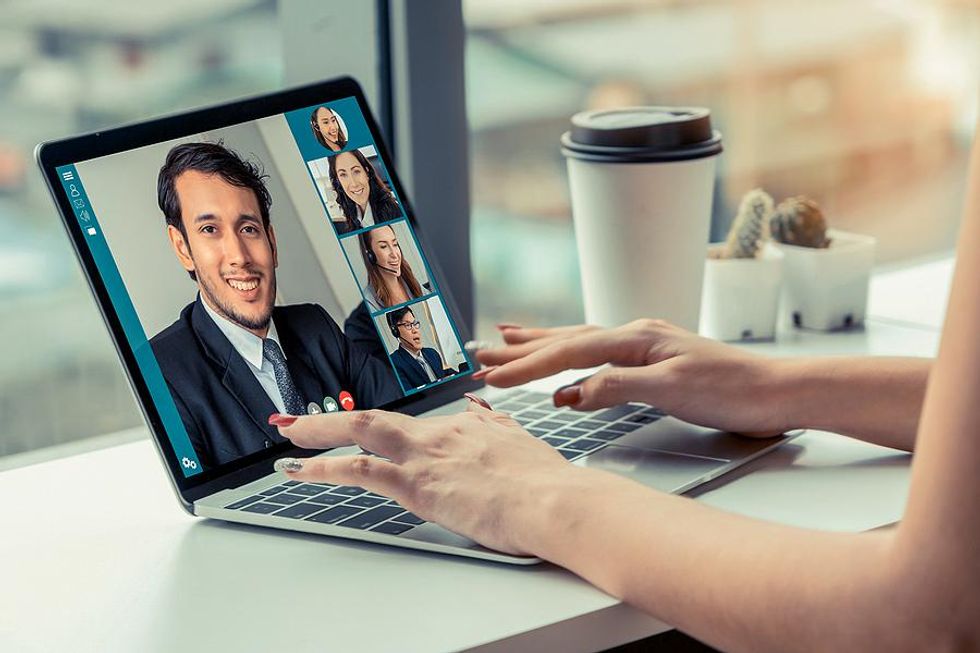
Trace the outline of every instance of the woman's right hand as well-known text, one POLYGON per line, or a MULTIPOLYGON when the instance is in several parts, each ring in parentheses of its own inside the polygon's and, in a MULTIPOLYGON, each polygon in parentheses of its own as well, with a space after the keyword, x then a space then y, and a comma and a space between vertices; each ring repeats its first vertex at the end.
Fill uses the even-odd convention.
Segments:
POLYGON ((508 326, 500 327, 506 346, 478 350, 475 357, 486 367, 478 373, 490 386, 512 387, 568 369, 582 369, 611 364, 578 383, 559 389, 554 395, 555 405, 588 411, 632 401, 651 404, 676 417, 695 424, 757 437, 772 436, 792 428, 784 396, 787 389, 779 377, 780 361, 752 354, 713 340, 704 338, 661 320, 643 319, 614 329, 580 326, 536 329, 508 326))

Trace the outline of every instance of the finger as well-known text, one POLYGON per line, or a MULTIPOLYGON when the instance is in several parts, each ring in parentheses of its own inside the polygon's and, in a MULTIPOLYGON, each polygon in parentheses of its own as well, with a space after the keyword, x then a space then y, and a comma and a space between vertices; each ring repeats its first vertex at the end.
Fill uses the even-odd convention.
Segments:
POLYGON ((520 344, 526 342, 543 338, 558 336, 567 336, 572 335, 597 328, 590 325, 571 325, 567 326, 544 328, 509 328, 501 331, 504 341, 509 344, 520 344))
POLYGON ((647 345, 636 342, 636 337, 629 332, 617 330, 598 330, 569 338, 558 340, 526 355, 500 365, 483 377, 488 384, 499 387, 511 387, 551 375, 563 370, 595 367, 607 363, 618 365, 638 365, 643 363, 647 345))
POLYGON ((289 426, 279 426, 279 433, 299 446, 306 448, 330 448, 355 444, 366 450, 398 462, 402 460, 410 441, 409 431, 419 431, 421 423, 418 419, 398 413, 375 410, 339 412, 302 416, 289 426))
POLYGON ((360 487, 372 492, 396 499, 406 491, 407 485, 404 471, 399 465, 375 456, 362 455, 332 457, 326 456, 304 459, 280 459, 292 462, 294 467, 298 461, 303 467, 298 471, 289 471, 277 462, 277 469, 284 472, 290 479, 308 482, 323 482, 341 485, 350 485, 360 487))
POLYGON ((478 350, 476 354, 477 359, 481 364, 486 366, 503 364, 521 358, 563 339, 561 336, 551 336, 532 340, 519 344, 478 350))
POLYGON ((508 426, 520 426, 509 414, 503 412, 499 412, 489 408, 489 404, 485 405, 479 403, 471 400, 468 405, 466 411, 472 413, 485 416, 498 423, 508 426))
POLYGON ((613 367, 604 369, 573 385, 561 388, 555 394, 555 402, 557 406, 567 405, 577 410, 589 411, 613 406, 632 401, 640 401, 655 404, 664 387, 663 374, 656 364, 639 367, 613 367))

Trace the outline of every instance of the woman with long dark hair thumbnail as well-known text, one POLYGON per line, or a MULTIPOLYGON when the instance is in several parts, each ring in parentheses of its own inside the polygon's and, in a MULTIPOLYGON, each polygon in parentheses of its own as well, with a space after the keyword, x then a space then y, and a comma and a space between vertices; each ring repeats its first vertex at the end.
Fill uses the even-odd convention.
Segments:
POLYGON ((324 105, 315 109, 310 116, 311 129, 315 138, 323 147, 335 152, 343 150, 348 141, 345 131, 338 118, 338 114, 324 105))
POLYGON ((361 254, 367 271, 368 279, 367 284, 362 289, 366 304, 372 313, 422 296, 426 289, 417 279, 408 261, 404 258, 400 244, 393 228, 389 224, 358 234, 361 254))
POLYGON ((392 193, 382 182, 377 171, 368 159, 359 150, 352 150, 329 158, 329 176, 344 218, 343 222, 333 222, 339 233, 346 233, 363 227, 382 223, 399 217, 403 214, 392 193))

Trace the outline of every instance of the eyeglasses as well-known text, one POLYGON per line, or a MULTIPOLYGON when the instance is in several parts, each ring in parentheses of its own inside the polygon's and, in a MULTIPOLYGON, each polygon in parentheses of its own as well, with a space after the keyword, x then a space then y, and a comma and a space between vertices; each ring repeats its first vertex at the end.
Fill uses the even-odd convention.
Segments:
POLYGON ((421 322, 416 320, 412 322, 399 322, 395 325, 399 327, 404 327, 411 330, 419 330, 421 322))

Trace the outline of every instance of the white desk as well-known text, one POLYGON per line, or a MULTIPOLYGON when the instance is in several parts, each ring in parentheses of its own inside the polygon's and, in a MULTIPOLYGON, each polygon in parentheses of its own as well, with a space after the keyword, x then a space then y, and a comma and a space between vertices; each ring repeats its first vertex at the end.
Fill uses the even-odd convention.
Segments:
MULTIPOLYGON (((0 473, 0 581, 0 652, 84 652, 311 651, 437 651, 471 649, 483 651, 594 651, 664 631, 669 627, 613 599, 565 571, 549 565, 520 568, 195 519, 179 510, 148 440, 0 473)), ((907 490, 909 456, 826 433, 810 432, 778 451, 696 492, 699 500, 727 510, 805 527, 857 531, 892 523, 901 515, 907 490)), ((870 320, 865 331, 842 334, 789 333, 778 343, 752 346, 774 354, 827 353, 934 355, 938 338, 935 327, 902 324, 893 314, 870 320)), ((886 274, 872 286, 876 297, 890 293, 886 274)))

